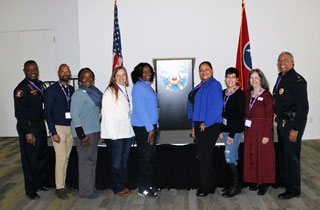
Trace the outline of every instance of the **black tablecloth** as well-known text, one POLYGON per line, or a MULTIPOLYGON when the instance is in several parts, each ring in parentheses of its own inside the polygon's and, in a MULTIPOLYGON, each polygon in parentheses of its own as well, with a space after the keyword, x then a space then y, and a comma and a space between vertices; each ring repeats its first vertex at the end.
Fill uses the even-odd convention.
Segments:
MULTIPOLYGON (((153 185, 162 188, 189 189, 198 188, 199 183, 198 164, 195 144, 190 144, 182 146, 178 146, 165 144, 166 145, 157 145, 157 149, 156 162, 154 170, 153 185)), ((106 189, 111 187, 110 164, 110 160, 108 151, 106 147, 98 147, 98 157, 96 171, 96 189, 106 189)), ((214 151, 214 174, 213 178, 217 187, 227 186, 230 178, 224 156, 224 146, 215 146, 214 151)), ((76 188, 78 187, 78 160, 76 147, 74 146, 70 155, 66 181, 69 186, 76 188)), ((128 187, 132 189, 136 188, 136 147, 132 147, 129 155, 128 172, 128 187)), ((48 172, 48 183, 50 187, 55 187, 55 153, 53 147, 49 147, 48 172)), ((241 143, 239 147, 239 168, 242 179, 243 159, 243 143, 241 143)), ((276 155, 276 161, 277 159, 278 150, 277 143, 275 143, 276 155)))

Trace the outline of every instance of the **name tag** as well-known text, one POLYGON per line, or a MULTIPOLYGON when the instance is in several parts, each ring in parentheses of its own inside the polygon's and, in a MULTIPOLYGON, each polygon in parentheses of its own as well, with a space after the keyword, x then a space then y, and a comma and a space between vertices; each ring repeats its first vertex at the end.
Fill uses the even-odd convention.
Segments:
POLYGON ((246 119, 245 122, 245 126, 250 127, 251 127, 252 121, 248 119, 246 119))
POLYGON ((225 118, 223 118, 223 125, 227 126, 227 119, 225 118))
POLYGON ((263 97, 258 97, 259 102, 260 101, 263 101, 263 97))
POLYGON ((71 119, 71 115, 70 112, 66 112, 65 115, 65 119, 71 119))

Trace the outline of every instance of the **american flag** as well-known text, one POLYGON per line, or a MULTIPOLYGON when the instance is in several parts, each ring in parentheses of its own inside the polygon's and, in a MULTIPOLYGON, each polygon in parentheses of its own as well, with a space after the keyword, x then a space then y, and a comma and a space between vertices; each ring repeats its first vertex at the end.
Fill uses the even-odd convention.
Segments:
POLYGON ((240 34, 239 39, 237 56, 236 67, 238 69, 239 73, 239 77, 240 87, 244 90, 245 94, 247 90, 247 83, 249 74, 252 68, 251 53, 251 52, 248 29, 247 22, 245 7, 245 4, 243 0, 242 3, 242 16, 240 34))
POLYGON ((115 67, 119 66, 123 66, 123 60, 122 53, 121 40, 119 24, 118 17, 118 11, 116 2, 115 0, 114 11, 114 25, 113 42, 113 64, 112 69, 113 71, 115 67))

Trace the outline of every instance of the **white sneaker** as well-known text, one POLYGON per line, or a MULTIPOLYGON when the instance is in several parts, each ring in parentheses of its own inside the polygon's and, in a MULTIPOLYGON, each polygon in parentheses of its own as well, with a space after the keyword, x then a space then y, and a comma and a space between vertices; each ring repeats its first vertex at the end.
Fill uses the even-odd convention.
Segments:
POLYGON ((153 192, 149 190, 139 190, 138 193, 139 196, 146 197, 150 197, 151 198, 159 196, 158 195, 158 194, 153 192))

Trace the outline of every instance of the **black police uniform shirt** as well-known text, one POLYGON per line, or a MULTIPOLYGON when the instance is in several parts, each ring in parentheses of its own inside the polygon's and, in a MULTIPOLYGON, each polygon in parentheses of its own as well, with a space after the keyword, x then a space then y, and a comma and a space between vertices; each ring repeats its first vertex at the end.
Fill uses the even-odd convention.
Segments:
POLYGON ((285 112, 290 111, 295 112, 296 114, 294 119, 293 128, 297 129, 305 126, 306 121, 309 108, 307 94, 307 83, 305 79, 293 69, 291 69, 284 75, 280 82, 277 88, 277 83, 273 90, 273 94, 275 101, 274 111, 277 117, 281 119, 285 119, 285 112))
MULTIPOLYGON (((24 79, 24 80, 20 82, 14 91, 14 98, 15 116, 18 121, 17 127, 18 126, 23 134, 31 133, 30 128, 30 123, 38 123, 44 120, 44 97, 42 93, 30 84, 29 80, 24 79)), ((39 80, 33 83, 40 89, 45 90, 45 84, 39 80)))

